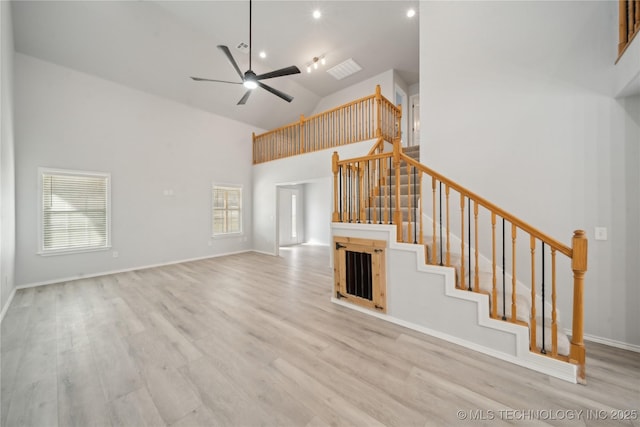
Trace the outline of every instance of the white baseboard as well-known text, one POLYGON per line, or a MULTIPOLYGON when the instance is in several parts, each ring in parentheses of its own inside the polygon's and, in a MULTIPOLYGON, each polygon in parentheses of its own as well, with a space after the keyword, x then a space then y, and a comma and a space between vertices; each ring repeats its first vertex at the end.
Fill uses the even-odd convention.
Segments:
POLYGON ((197 261, 214 258, 250 252, 253 250, 241 250, 243 251, 238 251, 192 258, 142 266, 133 267, 124 269, 108 271, 85 275, 80 275, 33 283, 20 285, 15 288, 17 289, 23 289, 60 283, 77 280, 104 276, 114 274, 159 267, 183 263, 197 261))
POLYGON ((2 310, 0 313, 0 325, 5 315, 14 297, 16 292, 16 288, 14 287, 7 301, 3 307, 2 306, 2 310))
MULTIPOLYGON (((612 347, 631 351, 640 353, 640 345, 637 345, 624 342, 607 338, 597 336, 588 334, 584 334, 583 338, 585 342, 586 341, 592 342, 605 345, 612 347)), ((571 337, 572 331, 569 329, 564 329, 565 333, 568 337, 571 337)))
POLYGON ((584 336, 584 340, 609 346, 622 349, 640 353, 640 345, 637 345, 611 339, 585 334, 584 336))
POLYGON ((268 252, 264 251, 256 250, 252 250, 249 252, 254 252, 260 254, 271 256, 277 256, 273 253, 268 252))

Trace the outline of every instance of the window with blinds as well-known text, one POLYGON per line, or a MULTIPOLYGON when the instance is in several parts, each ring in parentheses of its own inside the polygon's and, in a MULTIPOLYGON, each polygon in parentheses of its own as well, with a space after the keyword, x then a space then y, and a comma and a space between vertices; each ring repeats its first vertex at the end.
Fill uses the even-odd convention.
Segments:
POLYGON ((242 233, 242 187, 221 186, 213 185, 213 236, 218 236, 230 234, 242 233))
POLYGON ((62 170, 40 169, 41 191, 41 254, 50 254, 59 252, 82 251, 101 249, 110 248, 110 199, 110 175, 102 173, 80 172, 62 170))

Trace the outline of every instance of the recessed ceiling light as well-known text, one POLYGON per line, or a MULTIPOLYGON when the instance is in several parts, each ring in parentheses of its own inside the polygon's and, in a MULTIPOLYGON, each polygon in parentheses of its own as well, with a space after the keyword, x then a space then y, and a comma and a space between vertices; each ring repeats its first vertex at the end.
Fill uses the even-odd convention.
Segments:
POLYGON ((410 18, 414 17, 416 13, 414 9, 412 8, 408 10, 406 15, 410 18))
POLYGON ((266 56, 266 52, 262 51, 259 53, 259 57, 263 59, 266 58, 267 54, 266 56))
POLYGON ((313 11, 313 16, 315 19, 319 19, 322 15, 320 11, 321 10, 317 10, 313 11))

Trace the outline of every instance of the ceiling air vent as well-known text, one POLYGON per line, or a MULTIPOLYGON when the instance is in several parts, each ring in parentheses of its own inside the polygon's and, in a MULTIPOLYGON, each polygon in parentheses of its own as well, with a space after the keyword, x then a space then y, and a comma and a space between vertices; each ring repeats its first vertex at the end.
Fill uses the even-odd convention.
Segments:
POLYGON ((340 80, 362 70, 362 67, 358 64, 351 58, 327 70, 327 72, 335 78, 335 79, 340 80))

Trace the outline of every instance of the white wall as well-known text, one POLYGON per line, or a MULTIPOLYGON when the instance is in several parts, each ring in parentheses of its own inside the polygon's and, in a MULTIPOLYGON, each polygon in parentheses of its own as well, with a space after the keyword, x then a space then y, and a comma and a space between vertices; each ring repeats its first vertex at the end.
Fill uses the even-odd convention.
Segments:
MULTIPOLYGON (((585 298, 585 334, 640 346, 637 276, 629 277, 624 254, 615 250, 633 245, 620 240, 630 220, 624 220, 623 205, 637 206, 638 193, 625 188, 637 188, 637 148, 638 120, 629 118, 637 111, 637 101, 619 102, 613 98, 617 29, 616 24, 617 2, 421 2, 420 62, 421 120, 421 160, 426 164, 568 244, 574 229, 585 229, 589 238, 589 270, 586 275, 585 298), (608 227, 609 241, 595 241, 592 234, 596 226, 608 227), (636 157, 627 158, 629 152, 636 157)), ((561 312, 570 313, 571 283, 560 283, 561 312)))
POLYGON ((305 183, 305 241, 312 244, 329 245, 330 241, 331 221, 332 208, 333 204, 332 198, 333 190, 333 181, 331 177, 326 177, 311 182, 305 183))
POLYGON ((17 188, 17 256, 16 281, 19 286, 101 273, 251 249, 252 222, 251 217, 251 132, 257 130, 246 125, 27 56, 18 54, 16 58, 15 93, 17 188), (112 177, 112 244, 119 257, 115 259, 111 251, 45 257, 37 255, 37 170, 38 166, 110 172, 112 177), (211 182, 244 185, 243 237, 211 239, 211 182), (164 196, 165 190, 172 190, 173 196, 164 196))
MULTIPOLYGON (((253 223, 253 233, 254 249, 259 252, 277 254, 276 239, 276 194, 277 186, 310 181, 331 179, 331 185, 333 185, 331 168, 333 151, 338 151, 340 157, 345 159, 366 154, 372 146, 375 141, 368 141, 339 147, 335 150, 324 150, 263 163, 253 166, 253 204, 254 208, 253 223)), ((328 209, 333 209, 331 201, 328 209)))
POLYGON ((364 97, 375 94, 376 85, 381 85, 381 94, 388 99, 393 102, 395 90, 394 83, 394 70, 389 70, 380 74, 336 92, 321 99, 318 103, 313 111, 309 116, 321 113, 328 110, 355 100, 364 97))
POLYGON ((0 281, 0 310, 4 313, 15 286, 14 268, 15 264, 15 156, 13 110, 13 78, 14 56, 13 33, 11 15, 11 3, 3 0, 0 4, 0 125, 0 281))
POLYGON ((621 298, 626 300, 624 317, 620 316, 615 317, 617 327, 624 331, 624 335, 634 337, 636 343, 640 342, 639 332, 640 316, 637 309, 640 305, 640 287, 638 283, 640 275, 640 213, 640 95, 619 100, 624 107, 626 113, 624 127, 625 132, 624 145, 619 151, 619 159, 613 167, 618 178, 614 184, 625 190, 613 193, 614 212, 621 213, 624 217, 624 222, 618 223, 614 217, 614 223, 619 225, 614 228, 616 245, 611 248, 613 257, 616 262, 615 267, 624 270, 625 295, 621 298), (626 254, 618 260, 617 255, 626 254))

